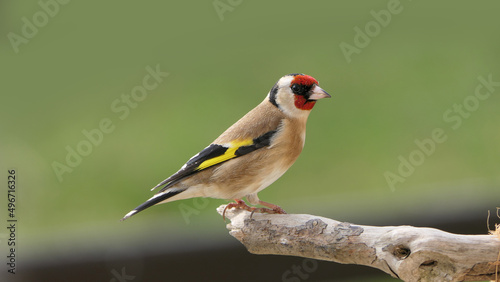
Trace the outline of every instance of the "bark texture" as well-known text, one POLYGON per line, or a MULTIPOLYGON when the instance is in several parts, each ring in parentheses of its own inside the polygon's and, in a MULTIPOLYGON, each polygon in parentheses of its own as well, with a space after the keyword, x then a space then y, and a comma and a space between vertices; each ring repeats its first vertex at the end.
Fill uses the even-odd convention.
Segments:
MULTIPOLYGON (((231 235, 241 242, 253 254, 271 254, 297 256, 346 264, 356 264, 374 267, 405 281, 468 281, 495 280, 499 265, 500 239, 493 235, 464 235, 454 234, 431 228, 421 228, 409 226, 363 226, 312 215, 300 214, 264 214, 254 213, 250 218, 250 212, 244 210, 232 209, 226 211, 226 217, 231 221, 227 226, 231 235)), ((218 207, 218 212, 222 215, 225 205, 218 207)))

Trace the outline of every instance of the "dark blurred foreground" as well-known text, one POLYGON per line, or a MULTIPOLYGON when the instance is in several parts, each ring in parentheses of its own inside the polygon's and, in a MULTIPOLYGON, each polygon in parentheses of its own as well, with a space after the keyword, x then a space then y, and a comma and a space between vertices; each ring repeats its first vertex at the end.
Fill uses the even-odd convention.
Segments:
MULTIPOLYGON (((255 255, 248 253, 244 247, 228 235, 215 243, 211 240, 195 240, 191 237, 172 244, 172 240, 165 238, 163 242, 153 241, 159 245, 146 248, 139 248, 129 245, 124 247, 123 254, 104 255, 97 250, 96 255, 83 257, 77 254, 72 257, 49 257, 47 260, 21 264, 14 281, 175 281, 317 281, 391 281, 390 276, 378 270, 363 266, 341 264, 296 257, 291 257, 267 255, 255 255), (132 248, 132 251, 125 248, 132 248)), ((390 223, 378 222, 366 223, 378 225, 407 225, 433 227, 449 232, 463 234, 483 234, 487 233, 485 216, 483 210, 478 212, 446 217, 435 217, 431 223, 428 217, 425 223, 419 218, 400 220, 390 219, 390 223)))

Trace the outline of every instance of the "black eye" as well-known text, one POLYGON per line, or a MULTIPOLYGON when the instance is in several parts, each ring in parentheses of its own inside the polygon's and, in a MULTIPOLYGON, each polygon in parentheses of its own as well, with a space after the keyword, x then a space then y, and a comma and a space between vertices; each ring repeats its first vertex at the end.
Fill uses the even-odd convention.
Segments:
POLYGON ((292 92, 297 95, 301 95, 306 96, 306 95, 311 88, 313 86, 308 86, 295 83, 296 84, 292 84, 291 87, 292 92))

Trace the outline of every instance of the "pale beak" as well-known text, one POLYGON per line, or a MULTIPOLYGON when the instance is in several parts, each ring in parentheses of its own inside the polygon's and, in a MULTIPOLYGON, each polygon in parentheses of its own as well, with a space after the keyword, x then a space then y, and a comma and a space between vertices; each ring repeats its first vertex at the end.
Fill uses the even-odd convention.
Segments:
POLYGON ((324 90, 318 86, 316 85, 313 90, 311 94, 308 98, 308 100, 318 100, 324 98, 330 98, 331 96, 324 90))

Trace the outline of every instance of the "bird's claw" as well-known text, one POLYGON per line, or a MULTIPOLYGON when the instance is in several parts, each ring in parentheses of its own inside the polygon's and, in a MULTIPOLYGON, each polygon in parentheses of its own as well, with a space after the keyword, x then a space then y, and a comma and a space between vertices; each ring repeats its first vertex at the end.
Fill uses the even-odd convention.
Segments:
POLYGON ((273 208, 254 208, 250 215, 250 219, 252 219, 252 217, 255 212, 273 214, 287 214, 281 207, 277 206, 273 208))
POLYGON ((263 202, 265 204, 271 208, 261 208, 251 207, 246 204, 243 200, 237 199, 236 198, 235 203, 230 203, 225 207, 222 216, 223 214, 223 220, 225 220, 225 214, 227 209, 235 208, 239 209, 243 209, 247 211, 251 212, 250 216, 250 220, 252 217, 255 212, 273 214, 288 214, 281 207, 263 202))
POLYGON ((243 209, 252 212, 256 209, 255 207, 251 207, 246 204, 243 200, 237 199, 236 198, 236 203, 230 203, 225 207, 222 216, 223 214, 223 219, 225 222, 225 214, 227 209, 235 208, 239 209, 243 209))

